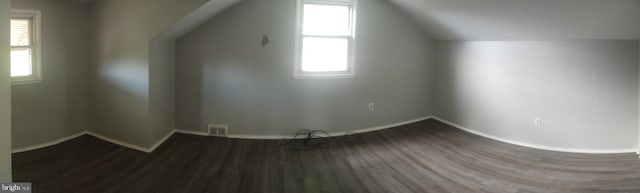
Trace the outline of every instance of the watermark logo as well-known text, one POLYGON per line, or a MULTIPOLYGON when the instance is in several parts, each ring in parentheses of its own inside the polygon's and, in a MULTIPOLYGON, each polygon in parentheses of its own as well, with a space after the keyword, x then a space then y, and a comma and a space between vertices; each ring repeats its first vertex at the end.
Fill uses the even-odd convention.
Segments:
POLYGON ((31 190, 32 184, 30 183, 0 183, 0 193, 29 193, 33 192, 31 190))

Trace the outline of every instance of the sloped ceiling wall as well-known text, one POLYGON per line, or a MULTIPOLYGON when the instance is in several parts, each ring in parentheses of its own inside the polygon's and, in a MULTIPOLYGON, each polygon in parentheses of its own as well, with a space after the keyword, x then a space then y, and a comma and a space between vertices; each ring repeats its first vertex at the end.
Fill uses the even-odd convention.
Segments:
POLYGON ((89 112, 88 131, 144 149, 152 147, 160 137, 165 135, 174 127, 171 120, 163 121, 162 128, 155 127, 157 122, 164 117, 172 117, 172 86, 163 83, 172 81, 171 73, 173 62, 170 56, 158 59, 154 57, 164 57, 165 50, 171 50, 170 44, 149 44, 152 40, 164 31, 182 31, 174 30, 176 23, 180 24, 185 16, 189 16, 190 21, 199 21, 190 16, 194 10, 199 10, 203 7, 210 8, 226 7, 239 0, 107 0, 100 0, 92 3, 93 23, 93 64, 90 70, 89 112), (150 48, 155 45, 163 45, 162 48, 150 48), (151 114, 150 111, 163 112, 151 114), (215 6, 205 6, 213 3, 215 6))
POLYGON ((574 39, 640 39, 640 1, 636 0, 556 0, 550 1, 536 0, 403 0, 388 0, 412 16, 419 25, 435 39, 442 40, 551 40, 574 39))

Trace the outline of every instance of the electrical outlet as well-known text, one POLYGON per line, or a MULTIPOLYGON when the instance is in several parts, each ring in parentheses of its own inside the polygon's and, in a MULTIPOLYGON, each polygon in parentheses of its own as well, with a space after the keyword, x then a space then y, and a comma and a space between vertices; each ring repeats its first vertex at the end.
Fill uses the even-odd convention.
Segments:
POLYGON ((542 118, 540 117, 535 117, 534 120, 534 124, 537 128, 538 127, 542 125, 542 118))
POLYGON ((375 109, 375 103, 371 102, 372 103, 369 103, 368 107, 369 111, 374 111, 375 109))

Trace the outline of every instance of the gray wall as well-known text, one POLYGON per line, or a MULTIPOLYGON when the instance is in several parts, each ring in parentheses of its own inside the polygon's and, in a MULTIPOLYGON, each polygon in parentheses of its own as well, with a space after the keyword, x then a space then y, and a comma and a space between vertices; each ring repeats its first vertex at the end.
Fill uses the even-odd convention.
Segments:
POLYGON ((89 108, 89 126, 88 130, 111 138, 147 148, 151 143, 150 138, 148 92, 149 83, 148 54, 149 29, 143 26, 148 26, 147 3, 143 0, 101 0, 92 4, 93 22, 93 64, 90 71, 89 108))
POLYGON ((536 145, 565 148, 600 150, 633 149, 638 145, 638 43, 634 41, 595 41, 497 42, 470 42, 444 41, 438 43, 438 65, 436 97, 437 116, 471 129, 494 136, 536 145), (532 120, 537 116, 543 117, 543 125, 535 128, 532 120))
POLYGON ((152 138, 153 141, 157 141, 163 138, 168 133, 175 129, 174 110, 174 85, 175 81, 174 77, 175 55, 175 46, 173 41, 155 39, 151 41, 150 48, 150 53, 151 55, 149 67, 150 75, 150 93, 149 100, 150 106, 151 128, 153 128, 152 138))
POLYGON ((11 141, 12 143, 11 134, 11 98, 10 75, 10 66, 9 31, 10 27, 9 22, 10 1, 2 0, 0 3, 0 76, 0 182, 12 182, 11 141))
POLYGON ((240 0, 219 0, 215 1, 195 0, 188 1, 182 0, 162 0, 162 2, 153 1, 154 11, 152 14, 152 31, 159 31, 150 42, 149 48, 150 96, 149 95, 152 136, 152 141, 159 141, 175 128, 175 41, 190 31, 239 1, 240 0), (174 10, 167 13, 167 9, 174 10))
POLYGON ((152 41, 156 36, 171 27, 184 16, 208 1, 204 0, 101 0, 91 4, 93 37, 91 37, 93 50, 93 64, 90 70, 89 109, 89 131, 114 139, 146 148, 150 147, 173 129, 173 91, 172 84, 173 56, 163 54, 171 53, 173 48, 171 42, 158 42, 152 41))
POLYGON ((418 28, 385 1, 375 0, 360 1, 357 20, 356 79, 292 79, 293 70, 296 6, 296 0, 249 0, 241 3, 224 12, 178 40, 176 51, 176 124, 178 129, 205 131, 207 122, 229 124, 232 134, 268 135, 290 134, 299 129, 320 129, 330 131, 342 131, 372 127, 432 115, 434 76, 432 57, 432 41, 418 28), (263 48, 260 43, 264 34, 270 37, 271 43, 263 48), (368 102, 376 102, 376 111, 368 111, 368 102))
MULTIPOLYGON (((165 31, 170 28, 186 15, 190 13, 204 4, 209 2, 212 0, 146 0, 149 11, 149 32, 151 36, 155 36, 165 31)), ((231 0, 213 0, 220 2, 226 2, 231 0)))
POLYGON ((12 105, 13 149, 20 148, 41 144, 72 135, 86 130, 87 80, 87 75, 89 60, 89 31, 87 27, 89 23, 88 4, 68 1, 26 0, 13 0, 11 7, 18 9, 30 9, 41 10, 42 15, 41 54, 41 61, 43 78, 42 83, 18 85, 12 85, 12 105))

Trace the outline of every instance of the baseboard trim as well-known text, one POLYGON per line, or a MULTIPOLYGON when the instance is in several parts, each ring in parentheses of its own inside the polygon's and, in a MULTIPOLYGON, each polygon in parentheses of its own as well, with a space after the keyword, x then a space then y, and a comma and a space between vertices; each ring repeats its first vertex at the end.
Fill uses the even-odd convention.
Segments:
MULTIPOLYGON (((426 120, 433 118, 433 116, 424 116, 426 117, 421 117, 413 119, 400 122, 393 123, 385 125, 367 128, 354 130, 351 132, 359 133, 363 133, 387 129, 400 126, 409 124, 426 120)), ((335 134, 345 134, 348 132, 338 132, 335 134)))
POLYGON ((628 153, 632 153, 640 150, 635 148, 623 149, 583 149, 567 148, 547 146, 527 143, 503 138, 481 132, 468 128, 462 126, 441 118, 434 116, 433 115, 433 119, 437 120, 444 123, 470 133, 498 141, 515 145, 537 149, 552 151, 561 152, 575 153, 598 154, 605 154, 628 153))
POLYGON ((136 145, 128 143, 118 140, 107 137, 103 135, 99 134, 89 131, 87 131, 87 134, 102 140, 118 145, 132 149, 148 153, 152 152, 151 151, 150 149, 146 148, 136 145))
MULTIPOLYGON (((348 131, 334 132, 330 132, 329 135, 334 136, 339 136, 347 134, 364 133, 369 132, 386 129, 408 124, 417 122, 433 118, 433 116, 424 116, 426 117, 421 117, 405 121, 398 122, 385 125, 378 126, 367 128, 348 131)), ((235 134, 230 134, 227 138, 244 139, 277 139, 290 138, 294 135, 257 135, 235 134)), ((210 136, 205 132, 200 131, 182 130, 176 130, 177 133, 189 134, 193 135, 206 136, 210 136)))
POLYGON ((158 141, 150 148, 149 149, 148 153, 150 153, 152 152, 160 146, 167 140, 177 131, 175 130, 171 130, 170 132, 166 134, 163 138, 158 141))
POLYGON ((67 141, 81 136, 87 134, 85 131, 65 137, 49 142, 37 145, 14 149, 13 148, 12 153, 18 153, 35 150, 39 149, 44 148, 62 143, 67 141))
POLYGON ((176 129, 175 132, 176 133, 187 134, 192 135, 205 136, 209 136, 208 133, 200 131, 183 130, 176 129))
MULTIPOLYGON (((337 136, 348 134, 363 133, 386 129, 430 119, 434 119, 472 134, 499 141, 515 145, 537 149, 552 151, 575 153, 602 154, 627 153, 635 153, 640 155, 640 148, 620 149, 585 149, 565 148, 531 144, 503 138, 481 132, 468 128, 462 126, 436 116, 427 116, 386 125, 340 132, 331 132, 330 135, 337 136)), ((111 143, 132 149, 148 153, 152 152, 160 146, 167 140, 176 133, 203 136, 210 136, 205 132, 200 131, 182 130, 174 129, 157 142, 150 148, 146 148, 117 140, 89 131, 82 132, 50 142, 23 148, 13 149, 11 153, 19 153, 44 148, 62 143, 69 140, 79 137, 86 134, 111 143)), ((254 135, 232 134, 228 138, 247 139, 280 139, 293 137, 290 135, 254 135)))
POLYGON ((260 139, 269 140, 286 138, 292 136, 286 135, 254 135, 236 134, 229 134, 231 135, 227 136, 228 138, 241 139, 260 139))

